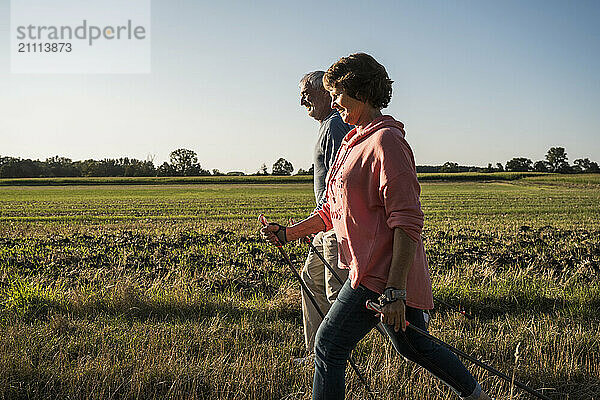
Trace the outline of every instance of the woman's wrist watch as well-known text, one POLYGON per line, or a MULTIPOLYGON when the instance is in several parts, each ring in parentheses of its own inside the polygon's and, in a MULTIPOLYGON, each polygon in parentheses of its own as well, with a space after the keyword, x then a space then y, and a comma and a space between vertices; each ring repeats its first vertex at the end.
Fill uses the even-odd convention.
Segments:
POLYGON ((406 300, 406 289, 397 289, 393 287, 386 287, 382 295, 380 296, 379 301, 381 305, 385 305, 394 302, 398 300, 406 300))

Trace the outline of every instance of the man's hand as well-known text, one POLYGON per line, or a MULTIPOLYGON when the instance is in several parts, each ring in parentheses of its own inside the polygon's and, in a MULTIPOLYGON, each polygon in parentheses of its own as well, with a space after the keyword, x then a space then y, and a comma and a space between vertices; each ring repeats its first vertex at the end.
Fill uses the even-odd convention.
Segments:
POLYGON ((400 328, 404 331, 406 330, 405 309, 405 305, 403 300, 397 300, 382 307, 382 314, 381 316, 382 322, 388 325, 394 325, 394 329, 397 333, 400 328))
POLYGON ((286 231, 286 227, 275 223, 270 223, 266 226, 260 230, 262 238, 268 241, 275 246, 279 246, 283 245, 287 243, 286 231))

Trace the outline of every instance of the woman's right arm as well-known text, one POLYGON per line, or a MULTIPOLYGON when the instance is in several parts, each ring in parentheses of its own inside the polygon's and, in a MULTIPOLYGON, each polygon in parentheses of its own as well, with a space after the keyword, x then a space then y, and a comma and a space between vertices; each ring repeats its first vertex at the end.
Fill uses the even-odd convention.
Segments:
POLYGON ((278 245, 282 244, 277 234, 281 229, 285 229, 285 242, 296 240, 324 230, 326 229, 326 225, 322 218, 316 212, 304 220, 288 227, 283 227, 277 224, 269 224, 261 229, 261 233, 262 237, 274 245, 278 245))
POLYGON ((322 231, 326 229, 326 226, 319 214, 312 214, 312 215, 300 222, 288 227, 286 231, 288 241, 294 240, 314 234, 322 231))

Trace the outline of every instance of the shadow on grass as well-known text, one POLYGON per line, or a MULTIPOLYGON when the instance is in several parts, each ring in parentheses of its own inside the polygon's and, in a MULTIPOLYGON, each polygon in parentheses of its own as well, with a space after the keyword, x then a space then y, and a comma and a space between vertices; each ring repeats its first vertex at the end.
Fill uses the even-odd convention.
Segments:
POLYGON ((600 299, 595 299, 584 302, 577 302, 544 297, 541 296, 533 298, 526 296, 520 295, 497 297, 486 297, 479 299, 463 299, 459 300, 449 296, 438 296, 439 299, 449 305, 445 305, 440 302, 435 302, 436 309, 446 312, 453 312, 450 306, 456 307, 482 320, 491 320, 501 316, 535 316, 569 312, 579 319, 588 319, 597 320, 600 318, 597 312, 600 307, 600 299))
POLYGON ((553 377, 556 382, 563 382, 555 388, 556 392, 561 393, 558 395, 550 395, 548 396, 554 399, 567 399, 571 400, 578 399, 596 399, 600 398, 600 379, 588 375, 584 375, 581 373, 577 373, 573 376, 553 377))
MULTIPOLYGON (((282 320, 301 324, 301 312, 299 308, 299 302, 294 299, 273 299, 262 306, 235 304, 238 299, 232 300, 225 298, 217 300, 209 298, 190 302, 180 301, 155 301, 136 291, 126 291, 114 297, 88 300, 83 302, 71 301, 59 301, 43 297, 31 296, 19 311, 3 310, 5 323, 15 318, 27 322, 38 320, 46 320, 50 314, 61 314, 81 318, 116 317, 131 321, 196 321, 217 316, 227 320, 251 319, 262 322, 271 322, 282 320)), ((437 295, 435 312, 453 312, 453 307, 463 310, 481 320, 492 320, 502 316, 535 316, 557 314, 570 314, 578 320, 596 320, 600 318, 597 312, 600 308, 600 298, 582 302, 569 301, 539 296, 534 298, 521 295, 494 297, 485 297, 478 299, 457 299, 451 296, 437 295)))
POLYGON ((205 399, 214 398, 210 384, 197 375, 173 377, 169 372, 154 374, 150 372, 142 377, 135 387, 122 376, 110 374, 100 374, 96 371, 76 377, 60 377, 59 373, 54 373, 41 369, 17 368, 10 368, 2 371, 3 375, 0 381, 0 399, 22 400, 41 399, 123 399, 145 398, 149 399, 164 398, 182 398, 205 399))
MULTIPOLYGON (((583 400, 596 399, 600 398, 600 379, 591 376, 582 371, 574 372, 567 374, 551 374, 541 371, 534 373, 530 371, 517 371, 516 379, 553 400, 583 400)), ((518 394, 527 394, 521 389, 515 386, 515 392, 518 394)), ((530 396, 526 398, 534 399, 536 397, 530 396)), ((518 396, 514 398, 522 398, 518 396)))
POLYGON ((234 304, 225 300, 218 301, 209 299, 189 303, 174 301, 163 301, 159 302, 139 296, 135 292, 113 299, 102 299, 86 301, 82 303, 67 301, 58 301, 42 297, 33 297, 29 299, 26 307, 14 312, 5 309, 5 317, 3 322, 10 324, 11 320, 19 320, 25 322, 33 322, 37 320, 47 320, 50 315, 67 315, 74 318, 93 319, 101 317, 115 317, 131 322, 162 321, 172 322, 195 321, 216 317, 226 320, 236 321, 244 319, 249 319, 264 323, 279 321, 283 320, 295 323, 301 323, 301 312, 292 303, 272 304, 267 303, 264 307, 257 307, 234 304))
POLYGON ((37 397, 33 394, 40 394, 39 398, 44 398, 51 399, 60 398, 60 394, 66 389, 57 377, 46 371, 29 368, 3 368, 2 377, 0 380, 0 398, 4 399, 19 400, 28 400, 37 397))
POLYGON ((294 322, 301 322, 300 311, 286 307, 282 308, 254 308, 247 306, 238 306, 228 302, 207 300, 202 302, 194 303, 165 302, 161 303, 146 302, 142 301, 136 302, 113 303, 99 302, 85 305, 69 310, 69 314, 87 319, 91 316, 105 315, 118 317, 133 321, 145 321, 149 320, 164 321, 196 321, 208 318, 217 317, 234 321, 248 318, 264 322, 271 322, 279 320, 284 320, 294 322))

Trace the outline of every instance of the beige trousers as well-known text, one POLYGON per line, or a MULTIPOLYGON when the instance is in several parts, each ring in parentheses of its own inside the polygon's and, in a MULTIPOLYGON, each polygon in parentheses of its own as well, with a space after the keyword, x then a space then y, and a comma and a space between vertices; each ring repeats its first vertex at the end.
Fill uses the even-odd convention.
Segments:
MULTIPOLYGON (((327 314, 331 305, 335 300, 342 286, 335 277, 324 265, 315 253, 311 250, 308 255, 301 273, 301 277, 310 291, 313 295, 323 314, 327 314)), ((337 268, 338 260, 338 251, 337 240, 334 231, 331 230, 326 232, 321 232, 316 235, 313 240, 313 245, 325 259, 335 270, 344 283, 347 278, 348 274, 348 269, 341 269, 337 268)), ((305 342, 308 351, 313 352, 316 332, 321 322, 321 318, 304 290, 302 290, 302 305, 305 342)))

